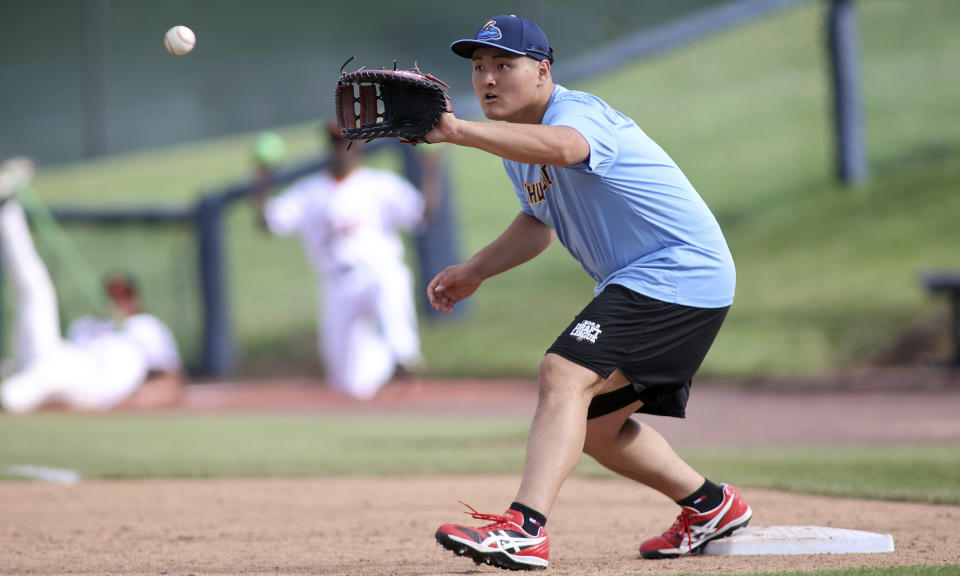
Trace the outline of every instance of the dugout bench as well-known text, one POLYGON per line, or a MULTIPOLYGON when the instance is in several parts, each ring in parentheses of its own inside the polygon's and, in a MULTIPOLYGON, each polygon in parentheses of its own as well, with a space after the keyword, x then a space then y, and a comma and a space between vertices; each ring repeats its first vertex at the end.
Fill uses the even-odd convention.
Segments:
POLYGON ((950 300, 951 312, 951 331, 952 339, 950 356, 946 361, 951 368, 960 368, 960 272, 946 272, 938 271, 925 273, 921 277, 921 282, 931 294, 947 294, 950 300))

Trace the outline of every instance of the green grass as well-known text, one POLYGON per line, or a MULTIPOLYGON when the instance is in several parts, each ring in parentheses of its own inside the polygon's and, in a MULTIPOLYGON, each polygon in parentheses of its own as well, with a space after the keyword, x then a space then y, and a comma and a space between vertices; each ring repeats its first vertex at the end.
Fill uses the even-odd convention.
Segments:
POLYGON ((783 447, 746 450, 695 450, 684 452, 683 456, 697 469, 712 477, 722 478, 733 477, 741 484, 753 487, 833 496, 885 500, 915 501, 942 504, 960 504, 960 460, 957 444, 928 445, 783 447))
MULTIPOLYGON (((593 91, 633 118, 674 157, 720 219, 739 269, 737 300, 702 373, 734 377, 817 372, 849 364, 889 342, 919 320, 945 310, 945 303, 927 296, 916 280, 921 269, 956 267, 955 225, 960 206, 960 136, 952 120, 960 115, 960 37, 953 26, 960 18, 960 3, 949 0, 858 2, 861 28, 865 114, 872 178, 862 189, 846 190, 833 183, 828 78, 823 39, 825 2, 810 2, 738 29, 571 88, 593 91)), ((540 357, 555 335, 590 298, 592 282, 557 245, 535 261, 488 282, 471 300, 471 314, 461 321, 428 323, 421 330, 431 375, 533 376, 540 357)), ((313 370, 316 306, 315 283, 296 241, 266 239, 255 230, 248 206, 236 205, 228 218, 230 298, 244 367, 281 363, 287 371, 313 370)), ((43 170, 37 181, 39 192, 50 202, 186 203, 203 191, 248 177, 251 134, 43 170)), ((470 254, 492 240, 516 214, 517 204, 498 159, 470 149, 450 149, 464 248, 470 254)), ((293 159, 314 153, 317 138, 313 126, 280 127, 293 159)), ((111 254, 109 246, 93 244, 86 251, 111 254)), ((395 166, 396 160, 383 156, 376 163, 395 166)))
MULTIPOLYGON (((522 469, 529 422, 517 420, 428 420, 398 417, 242 416, 105 415, 101 416, 45 415, 19 418, 0 418, 0 477, 7 466, 30 465, 75 469, 85 478, 228 477, 364 475, 483 474, 519 474, 522 469)), ((830 447, 691 450, 681 454, 706 475, 748 486, 828 495, 960 505, 960 462, 957 444, 931 445, 830 447)), ((575 473, 592 476, 612 474, 584 456, 575 473)))
POLYGON ((22 464, 74 469, 87 478, 222 477, 301 476, 354 474, 395 475, 476 473, 505 473, 522 469, 528 422, 459 421, 388 418, 265 416, 207 416, 203 417, 157 416, 52 416, 0 419, 0 467, 22 464))

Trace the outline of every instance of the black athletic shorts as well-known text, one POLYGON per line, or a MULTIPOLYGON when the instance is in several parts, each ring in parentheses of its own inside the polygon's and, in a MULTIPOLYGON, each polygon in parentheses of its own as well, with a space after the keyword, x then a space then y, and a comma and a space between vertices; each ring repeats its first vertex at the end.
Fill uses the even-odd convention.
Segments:
POLYGON ((617 390, 596 396, 590 404, 588 418, 594 418, 611 413, 638 400, 644 402, 638 412, 683 418, 693 375, 699 369, 721 326, 729 308, 698 308, 669 303, 650 298, 619 285, 611 284, 590 302, 556 340, 547 352, 557 354, 606 378, 619 368, 631 384, 617 390))

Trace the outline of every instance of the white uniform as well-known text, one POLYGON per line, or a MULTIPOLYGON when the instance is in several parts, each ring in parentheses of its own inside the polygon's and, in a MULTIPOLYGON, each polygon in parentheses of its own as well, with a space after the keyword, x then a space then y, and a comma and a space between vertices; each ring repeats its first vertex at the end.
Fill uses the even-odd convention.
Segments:
POLYGON ((60 334, 56 294, 47 269, 37 253, 21 205, 11 199, 0 208, 0 232, 6 273, 11 278, 17 301, 17 315, 14 346, 16 373, 0 386, 0 400, 5 410, 18 413, 31 411, 56 400, 74 408, 89 410, 108 409, 123 401, 142 384, 150 370, 179 370, 181 359, 171 332, 158 318, 145 314, 135 315, 122 322, 85 317, 72 324, 65 341, 60 334))
POLYGON ((419 362, 420 356, 415 307, 412 295, 412 275, 403 260, 404 249, 398 230, 412 231, 423 224, 424 199, 409 182, 391 172, 359 167, 339 181, 326 172, 306 177, 266 202, 264 214, 269 231, 278 236, 299 234, 314 271, 323 281, 322 300, 320 308, 320 350, 330 383, 335 388, 359 398, 370 398, 388 381, 398 364, 410 365, 419 362))

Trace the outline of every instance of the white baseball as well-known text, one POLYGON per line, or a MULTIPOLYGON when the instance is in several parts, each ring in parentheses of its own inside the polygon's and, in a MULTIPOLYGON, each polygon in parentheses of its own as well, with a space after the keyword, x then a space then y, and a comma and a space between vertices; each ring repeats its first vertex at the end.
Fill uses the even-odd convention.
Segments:
POLYGON ((194 32, 188 27, 182 25, 178 25, 171 28, 166 32, 164 41, 166 50, 172 54, 180 56, 188 53, 195 47, 196 39, 194 32))

